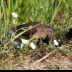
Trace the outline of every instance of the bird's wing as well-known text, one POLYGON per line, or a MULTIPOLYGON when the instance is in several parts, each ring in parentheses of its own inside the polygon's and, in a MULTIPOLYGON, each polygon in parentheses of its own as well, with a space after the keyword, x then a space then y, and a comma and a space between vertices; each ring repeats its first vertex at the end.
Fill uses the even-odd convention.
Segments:
POLYGON ((26 29, 28 30, 22 34, 35 34, 33 33, 37 32, 37 28, 41 27, 39 26, 43 24, 37 23, 39 24, 35 23, 30 23, 30 24, 29 26, 29 22, 28 25, 26 24, 18 26, 17 25, 17 29, 20 29, 16 32, 19 33, 23 31, 25 30, 23 29, 27 30, 26 29), (22 26, 22 27, 21 28, 21 26, 22 26), (30 29, 29 30, 29 28, 30 28, 30 29))
POLYGON ((30 22, 32 23, 22 24, 24 25, 19 25, 17 26, 17 30, 21 28, 26 27, 33 26, 41 24, 42 23, 36 22, 30 22))
POLYGON ((37 24, 33 26, 31 26, 33 27, 24 33, 25 34, 33 34, 37 32, 41 34, 41 33, 45 33, 45 25, 41 24, 37 24))

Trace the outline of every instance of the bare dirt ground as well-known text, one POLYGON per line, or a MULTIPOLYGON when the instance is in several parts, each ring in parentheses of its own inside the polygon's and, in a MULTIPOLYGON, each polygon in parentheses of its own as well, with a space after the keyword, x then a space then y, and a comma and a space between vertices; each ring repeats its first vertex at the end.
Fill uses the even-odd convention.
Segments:
POLYGON ((42 61, 35 64, 30 62, 32 61, 32 60, 38 57, 38 55, 37 54, 33 55, 31 55, 32 57, 31 58, 24 61, 19 62, 17 68, 15 69, 20 70, 72 70, 72 53, 65 56, 66 55, 62 56, 61 53, 58 53, 59 56, 57 58, 56 56, 52 57, 52 56, 47 58, 47 59, 42 60, 42 61))
MULTIPOLYGON (((62 54, 62 51, 60 49, 57 52, 52 51, 47 54, 45 54, 45 53, 41 52, 38 53, 38 52, 34 52, 26 56, 27 58, 26 60, 22 60, 14 64, 14 65, 11 66, 10 68, 12 69, 13 66, 16 66, 16 70, 72 70, 72 53, 69 53, 69 54, 62 54), (45 59, 44 57, 46 57, 45 59), (48 55, 48 54, 50 54, 48 55), (46 56, 47 56, 47 57, 46 56), (43 59, 44 58, 44 59, 43 59), (41 60, 42 59, 42 60, 41 60)), ((71 48, 72 49, 72 47, 71 48)), ((72 46, 72 45, 71 45, 72 46)))
MULTIPOLYGON (((17 70, 72 70, 72 52, 68 54, 69 53, 65 53, 64 55, 64 51, 63 53, 61 49, 63 47, 58 47, 60 48, 56 50, 58 51, 54 50, 50 52, 46 52, 48 53, 46 55, 43 51, 37 52, 33 52, 27 55, 26 58, 27 59, 21 60, 15 61, 15 59, 15 57, 13 60, 13 58, 9 60, 8 58, 4 63, 5 68, 6 66, 5 70, 6 69, 14 70, 12 69, 17 70), (14 64, 14 61, 16 62, 14 64)), ((68 46, 71 48, 71 52, 72 50, 72 44, 68 46)))

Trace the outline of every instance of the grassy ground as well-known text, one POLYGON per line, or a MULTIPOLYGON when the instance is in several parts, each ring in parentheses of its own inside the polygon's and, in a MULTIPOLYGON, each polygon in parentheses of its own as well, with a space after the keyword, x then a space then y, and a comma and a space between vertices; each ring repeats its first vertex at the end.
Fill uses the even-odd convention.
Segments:
MULTIPOLYGON (((53 43, 53 39, 54 38, 50 37, 51 39, 48 46, 45 44, 40 44, 39 48, 38 46, 35 50, 33 50, 28 46, 24 46, 24 48, 20 49, 15 48, 12 44, 11 42, 12 40, 16 41, 20 42, 19 41, 22 36, 20 35, 15 35, 17 36, 13 35, 13 36, 9 34, 9 32, 12 27, 16 27, 16 26, 24 23, 33 22, 35 21, 40 22, 48 26, 51 26, 53 28, 54 32, 55 35, 57 39, 61 45, 62 48, 60 52, 59 53, 61 52, 62 55, 59 57, 63 57, 61 56, 66 55, 72 52, 71 47, 72 41, 70 40, 71 41, 66 40, 65 36, 64 34, 68 31, 69 31, 70 28, 72 28, 72 22, 71 9, 72 11, 71 6, 71 2, 72 4, 71 0, 67 1, 69 0, 44 0, 46 1, 42 0, 43 1, 38 0, 34 1, 35 0, 11 0, 13 1, 9 0, 1 0, 0 3, 1 4, 0 9, 0 20, 1 18, 0 25, 0 69, 15 69, 17 68, 16 65, 18 61, 20 64, 20 61, 30 59, 30 56, 33 52, 36 58, 35 51, 37 54, 38 55, 42 57, 38 58, 38 57, 35 59, 39 59, 41 58, 52 51, 54 50, 57 52, 54 55, 55 57, 60 55, 56 54, 58 53, 58 49, 59 47, 54 46, 53 43), (18 16, 17 18, 12 17, 11 13, 13 12, 15 12, 19 15, 18 16), (41 54, 38 53, 40 52, 41 54)), ((50 68, 54 68, 54 66, 53 64, 53 66, 48 64, 47 68, 52 69, 50 68)), ((33 58, 31 58, 32 60, 29 62, 28 60, 27 63, 32 63, 34 62, 33 58)), ((55 65, 56 68, 57 66, 57 70, 59 66, 57 65, 55 65)), ((60 69, 63 67, 61 64, 60 69)), ((32 41, 36 42, 36 40, 34 40, 32 41)), ((53 57, 52 55, 51 57, 53 57)), ((31 67, 30 69, 32 69, 31 67)), ((49 57, 50 59, 50 56, 49 57)))

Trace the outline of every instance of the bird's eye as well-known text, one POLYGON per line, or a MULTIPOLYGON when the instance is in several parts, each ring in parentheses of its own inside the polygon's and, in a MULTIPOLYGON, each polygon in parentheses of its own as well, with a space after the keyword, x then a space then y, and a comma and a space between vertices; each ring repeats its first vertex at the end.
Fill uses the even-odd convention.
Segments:
POLYGON ((51 32, 52 34, 52 31, 48 31, 51 32))

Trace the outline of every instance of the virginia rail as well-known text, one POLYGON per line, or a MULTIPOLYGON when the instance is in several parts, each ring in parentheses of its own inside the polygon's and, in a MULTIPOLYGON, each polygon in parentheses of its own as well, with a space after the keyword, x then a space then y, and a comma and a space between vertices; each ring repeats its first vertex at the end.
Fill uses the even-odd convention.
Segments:
MULTIPOLYGON (((16 28, 18 31, 17 30, 17 34, 18 34, 24 30, 20 29, 21 28, 32 26, 33 28, 27 31, 28 32, 23 33, 23 36, 27 36, 31 35, 31 38, 42 38, 46 36, 48 34, 52 35, 55 40, 56 40, 56 37, 54 36, 53 29, 51 27, 47 26, 44 25, 38 22, 33 22, 25 24, 22 25, 18 25, 16 28), (34 26, 35 27, 33 27, 33 26, 34 26), (18 30, 18 29, 19 29, 20 30, 18 30)), ((15 28, 13 28, 12 29, 14 32, 15 30, 15 28)))

